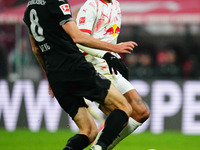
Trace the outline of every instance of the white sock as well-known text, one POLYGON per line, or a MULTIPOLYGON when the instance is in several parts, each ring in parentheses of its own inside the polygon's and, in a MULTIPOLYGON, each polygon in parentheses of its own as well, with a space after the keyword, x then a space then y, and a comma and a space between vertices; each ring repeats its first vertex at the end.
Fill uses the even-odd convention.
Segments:
POLYGON ((92 149, 97 150, 102 150, 102 147, 98 145, 95 145, 91 147, 92 148, 88 150, 94 150, 92 149))
MULTIPOLYGON (((126 137, 136 130, 138 127, 142 125, 142 123, 137 122, 137 121, 130 117, 129 116, 129 120, 127 126, 120 132, 119 136, 115 139, 111 145, 109 145, 108 150, 112 150, 116 145, 126 137)), ((98 140, 102 133, 103 128, 98 134, 93 144, 94 145, 96 144, 98 140)))
POLYGON ((121 141, 126 137, 136 130, 140 125, 141 125, 143 124, 138 122, 132 118, 129 117, 129 120, 127 126, 120 132, 119 136, 115 139, 111 145, 110 144, 107 150, 111 150, 121 141))
POLYGON ((99 139, 102 133, 102 129, 103 130, 102 128, 98 133, 95 139, 95 140, 92 145, 93 146, 97 144, 97 142, 99 139))

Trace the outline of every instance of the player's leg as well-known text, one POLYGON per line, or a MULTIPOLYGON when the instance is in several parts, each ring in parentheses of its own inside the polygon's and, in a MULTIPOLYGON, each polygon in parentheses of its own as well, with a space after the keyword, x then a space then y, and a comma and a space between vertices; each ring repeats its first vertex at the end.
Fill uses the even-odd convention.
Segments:
MULTIPOLYGON (((122 130, 119 135, 108 148, 109 150, 116 146, 117 144, 127 136, 136 130, 149 116, 149 111, 146 106, 143 102, 142 99, 135 89, 130 83, 129 81, 128 81, 120 75, 113 77, 111 81, 112 81, 120 91, 126 98, 129 103, 130 103, 133 110, 133 112, 126 127, 122 130)), ((110 110, 100 106, 100 108, 107 116, 110 112, 110 110)), ((95 144, 101 134, 101 132, 99 132, 96 139, 95 140, 94 144, 95 144)))
POLYGON ((77 113, 73 119, 79 128, 79 132, 81 133, 77 134, 69 139, 64 149, 62 150, 71 150, 69 149, 77 150, 81 150, 88 146, 95 138, 98 132, 96 125, 91 115, 86 107, 80 107, 77 113))
MULTIPOLYGON (((112 85, 111 86, 111 82, 101 75, 95 72, 91 64, 85 63, 85 66, 82 68, 81 73, 83 79, 76 81, 74 81, 73 85, 69 86, 72 88, 68 89, 69 85, 61 83, 66 89, 64 93, 63 89, 61 92, 62 96, 61 98, 57 98, 60 104, 61 103, 65 103, 66 101, 66 106, 65 104, 61 105, 66 112, 73 118, 74 118, 77 113, 78 108, 82 106, 86 105, 84 101, 78 99, 78 97, 78 96, 82 96, 88 99, 93 100, 99 100, 100 103, 111 110, 112 111, 105 121, 105 126, 103 134, 101 135, 97 144, 101 146, 102 150, 107 150, 108 145, 110 145, 115 138, 121 131, 127 123, 129 117, 132 113, 132 109, 130 105, 126 100, 124 96, 112 85), (77 97, 71 97, 73 96, 71 95, 76 95, 77 97), (66 93, 67 89, 70 92, 66 93), (87 70, 92 70, 89 72, 85 70, 87 70), (70 94, 71 96, 69 99, 70 94), (62 94, 65 93, 65 95, 62 94)), ((60 96, 60 93, 56 93, 57 96, 60 96)), ((58 84, 55 84, 58 86, 55 88, 59 88, 58 84)), ((69 141, 77 139, 73 138, 69 141)))
POLYGON ((93 142, 93 141, 95 138, 98 132, 98 130, 93 118, 89 112, 87 108, 83 107, 81 107, 78 112, 74 118, 75 123, 76 123, 79 128, 80 135, 81 134, 82 134, 86 135, 89 139, 89 143, 93 142))
POLYGON ((119 74, 119 75, 116 76, 113 81, 114 84, 120 91, 125 97, 126 99, 131 105, 133 111, 130 119, 129 120, 128 125, 123 130, 120 134, 120 138, 116 139, 116 145, 118 140, 118 142, 133 132, 149 117, 150 113, 148 109, 143 101, 141 97, 131 83, 119 74))
POLYGON ((142 123, 146 121, 148 118, 150 114, 149 110, 148 109, 144 103, 142 99, 135 89, 133 89, 124 94, 124 95, 129 103, 130 103, 133 110, 133 112, 126 127, 125 127, 119 135, 113 142, 110 146, 109 144, 108 150, 112 150, 116 145, 126 137, 135 131, 138 127, 142 125, 142 123))
POLYGON ((95 146, 96 148, 96 145, 100 145, 102 149, 103 150, 107 150, 107 148, 113 141, 126 125, 128 120, 128 117, 132 114, 132 110, 130 105, 128 103, 123 95, 111 84, 110 88, 106 97, 102 104, 102 102, 100 102, 105 108, 110 110, 111 112, 107 118, 105 122, 105 126, 102 133, 97 142, 95 146))
POLYGON ((124 94, 124 95, 131 106, 133 110, 131 117, 135 119, 138 122, 142 123, 146 121, 149 117, 150 116, 150 112, 147 107, 143 101, 141 97, 135 89, 133 89, 129 91, 124 94))
POLYGON ((98 107, 97 105, 99 105, 97 103, 93 102, 91 102, 91 101, 84 98, 85 101, 88 106, 88 109, 90 113, 93 117, 93 118, 97 120, 97 121, 100 125, 101 127, 104 126, 105 118, 102 112, 97 111, 98 107))
POLYGON ((65 93, 65 94, 61 96, 56 93, 57 95, 57 97, 56 97, 60 105, 69 115, 75 122, 79 128, 79 134, 77 134, 72 137, 68 140, 66 145, 64 149, 62 150, 79 150, 83 149, 89 145, 95 138, 98 132, 98 130, 93 118, 92 117, 87 108, 87 106, 83 98, 78 96, 69 95, 69 93, 65 93))
MULTIPOLYGON (((109 146, 107 149, 109 150, 113 149, 116 145, 126 137, 135 131, 138 127, 142 125, 142 123, 138 122, 132 118, 130 116, 127 124, 115 139, 109 146)), ((94 145, 96 144, 98 140, 102 133, 102 129, 98 134, 93 144, 94 145)), ((104 107, 101 107, 101 109, 104 113, 105 111, 105 114, 109 114, 110 113, 108 109, 107 111, 104 107)))
POLYGON ((99 102, 101 106, 102 106, 106 109, 111 111, 111 112, 116 109, 119 109, 123 111, 129 116, 132 114, 132 109, 130 105, 127 101, 126 99, 112 83, 109 88, 108 93, 103 102, 99 102))
POLYGON ((131 106, 133 111, 131 117, 136 121, 142 123, 149 117, 149 113, 150 114, 148 109, 143 101, 141 97, 131 83, 122 76, 119 74, 115 78, 114 77, 112 82, 120 92, 121 93, 123 94, 128 102, 131 106))

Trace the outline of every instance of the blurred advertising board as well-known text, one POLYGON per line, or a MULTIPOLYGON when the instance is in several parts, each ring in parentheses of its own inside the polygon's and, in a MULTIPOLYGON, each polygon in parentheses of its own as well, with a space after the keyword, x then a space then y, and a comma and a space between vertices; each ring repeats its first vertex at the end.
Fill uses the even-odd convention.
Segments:
MULTIPOLYGON (((148 106, 151 112, 151 116, 142 126, 137 129, 136 133, 141 133, 148 130, 153 133, 158 134, 163 132, 167 130, 174 130, 182 132, 184 134, 196 134, 200 135, 200 81, 188 80, 153 80, 149 81, 141 80, 132 80, 131 82, 141 95, 148 106)), ((46 80, 43 80, 38 83, 34 83, 33 81, 29 80, 19 80, 13 83, 9 83, 8 81, 4 80, 0 80, 0 127, 5 129, 9 131, 13 131, 19 128, 27 128, 32 131, 38 131, 42 128, 46 128, 49 132, 54 132, 60 128, 68 128, 74 131, 78 130, 76 126, 66 113, 62 111, 61 107, 60 107, 55 98, 53 100, 48 94, 48 84, 46 80)), ((100 115, 104 115, 96 108, 100 115)))

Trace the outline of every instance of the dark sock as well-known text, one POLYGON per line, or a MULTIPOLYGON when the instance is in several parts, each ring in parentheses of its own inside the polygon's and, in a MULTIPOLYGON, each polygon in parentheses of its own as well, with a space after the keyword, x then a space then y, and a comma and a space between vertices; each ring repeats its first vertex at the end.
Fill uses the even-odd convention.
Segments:
POLYGON ((67 143, 63 150, 81 150, 88 146, 89 144, 89 140, 87 136, 82 134, 76 134, 76 135, 70 138, 67 143))
POLYGON ((123 129, 125 124, 126 124, 128 120, 128 116, 127 115, 124 111, 117 109, 113 111, 112 111, 108 117, 107 118, 105 122, 105 125, 101 135, 97 143, 97 145, 99 145, 101 146, 103 150, 107 150, 107 148, 114 140, 119 134, 123 129))

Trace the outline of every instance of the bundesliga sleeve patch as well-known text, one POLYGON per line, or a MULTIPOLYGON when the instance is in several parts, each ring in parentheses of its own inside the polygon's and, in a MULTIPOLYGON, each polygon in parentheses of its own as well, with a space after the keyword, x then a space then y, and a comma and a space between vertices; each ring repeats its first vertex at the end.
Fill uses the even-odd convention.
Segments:
POLYGON ((72 14, 71 13, 69 8, 69 4, 64 4, 59 6, 64 15, 72 14))
POLYGON ((80 17, 79 22, 79 24, 85 24, 85 21, 86 17, 80 17))

